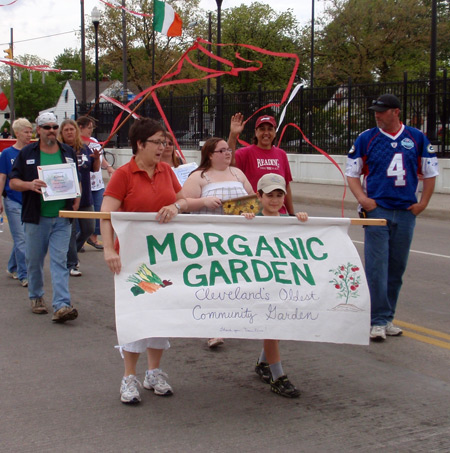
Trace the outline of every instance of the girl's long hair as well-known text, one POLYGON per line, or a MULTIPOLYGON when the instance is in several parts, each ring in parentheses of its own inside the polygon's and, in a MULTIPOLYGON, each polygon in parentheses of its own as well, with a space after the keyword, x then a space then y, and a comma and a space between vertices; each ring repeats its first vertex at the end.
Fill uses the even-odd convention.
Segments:
POLYGON ((75 142, 73 145, 69 145, 76 151, 77 154, 81 152, 82 148, 84 147, 84 143, 81 137, 81 135, 80 130, 78 125, 74 120, 70 119, 65 119, 61 124, 59 129, 58 140, 63 143, 65 143, 64 138, 63 140, 62 132, 65 126, 71 124, 69 125, 75 126, 74 127, 76 131, 75 142))
POLYGON ((211 162, 210 158, 211 154, 215 151, 215 148, 218 142, 223 141, 223 139, 218 137, 213 137, 206 140, 201 150, 201 161, 199 167, 194 171, 201 171, 201 177, 207 171, 211 168, 211 162))

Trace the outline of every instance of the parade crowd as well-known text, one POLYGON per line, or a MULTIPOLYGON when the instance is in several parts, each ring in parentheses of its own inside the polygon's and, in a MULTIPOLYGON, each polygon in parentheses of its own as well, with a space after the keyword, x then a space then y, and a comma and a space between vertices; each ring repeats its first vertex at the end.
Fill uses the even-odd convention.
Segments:
MULTIPOLYGON (((115 170, 103 157, 102 148, 93 135, 95 119, 84 115, 75 121, 67 119, 59 124, 55 114, 46 112, 35 118, 37 141, 32 141, 33 126, 26 118, 19 118, 11 125, 17 142, 0 153, 0 214, 5 213, 12 237, 12 250, 6 264, 6 274, 27 289, 32 313, 42 315, 50 312, 44 297, 44 259, 49 253, 52 290, 52 323, 63 323, 76 320, 79 314, 71 299, 68 279, 82 277, 79 255, 88 246, 103 250, 105 261, 111 272, 118 274, 121 270, 120 250, 111 220, 80 217, 74 220, 58 216, 60 211, 155 212, 157 221, 165 225, 181 213, 224 215, 222 201, 245 196, 255 196, 261 209, 256 216, 295 216, 301 222, 308 222, 307 212, 294 212, 291 187, 292 177, 286 152, 275 145, 277 122, 272 115, 259 116, 255 123, 253 144, 235 149, 246 123, 239 112, 231 118, 229 140, 218 137, 208 138, 201 149, 200 164, 181 185, 172 169, 187 163, 174 147, 175 140, 166 130, 162 122, 147 118, 136 119, 128 132, 133 155, 128 163, 115 170), (40 176, 41 166, 69 164, 76 169, 81 195, 74 198, 46 197, 47 184, 40 176), (107 171, 111 179, 105 187, 102 171, 107 171)), ((389 336, 401 336, 402 330, 393 322, 417 217, 428 206, 439 170, 435 151, 425 135, 417 129, 403 124, 400 119, 401 102, 393 94, 383 94, 368 109, 374 112, 376 127, 362 132, 348 153, 346 173, 348 184, 358 202, 360 217, 387 219, 386 226, 365 226, 365 269, 371 300, 371 327, 368 335, 372 341, 384 341, 389 336), (418 194, 419 178, 423 181, 422 193, 418 194)), ((168 396, 174 393, 161 364, 164 351, 170 347, 169 339, 152 337, 117 346, 125 364, 120 387, 120 398, 123 403, 133 404, 141 402, 140 386, 158 395, 168 396), (146 353, 147 365, 142 386, 137 377, 137 363, 141 353, 146 353)), ((265 339, 255 366, 256 375, 275 393, 288 398, 300 397, 300 391, 288 378, 282 367, 279 340, 265 339)), ((224 338, 208 338, 208 347, 216 348, 224 344, 224 338)), ((250 222, 256 213, 243 213, 250 222)))

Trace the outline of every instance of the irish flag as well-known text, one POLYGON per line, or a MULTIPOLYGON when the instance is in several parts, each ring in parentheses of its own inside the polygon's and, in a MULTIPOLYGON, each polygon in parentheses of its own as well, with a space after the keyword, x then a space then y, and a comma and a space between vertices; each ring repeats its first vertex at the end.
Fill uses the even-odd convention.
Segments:
POLYGON ((182 32, 182 22, 179 16, 173 9, 170 5, 162 1, 158 0, 154 0, 154 13, 153 24, 154 30, 166 35, 170 37, 177 36, 181 36, 182 32))
POLYGON ((0 86, 0 110, 4 110, 7 108, 8 104, 8 100, 6 96, 3 92, 0 86))

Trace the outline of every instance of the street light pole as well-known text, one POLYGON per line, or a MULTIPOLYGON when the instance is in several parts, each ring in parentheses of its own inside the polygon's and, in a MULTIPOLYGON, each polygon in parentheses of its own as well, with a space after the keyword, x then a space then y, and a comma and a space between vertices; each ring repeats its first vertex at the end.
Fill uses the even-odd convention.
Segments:
MULTIPOLYGON (((212 14, 213 13, 209 12, 208 17, 208 39, 209 43, 211 43, 212 37, 212 24, 211 17, 212 19, 212 14)), ((209 99, 210 95, 211 79, 207 78, 207 92, 208 104, 210 101, 209 99)), ((208 56, 208 66, 209 70, 211 66, 211 58, 212 57, 208 56)), ((211 52, 211 44, 208 44, 208 51, 211 52)))
POLYGON ((431 30, 430 51, 429 98, 427 125, 427 137, 432 143, 437 141, 436 130, 436 58, 437 36, 437 4, 436 0, 432 0, 431 30))
POLYGON ((127 70, 127 41, 126 24, 125 1, 126 0, 122 0, 122 49, 123 71, 123 96, 124 104, 128 103, 128 98, 127 77, 128 77, 127 70))
POLYGON ((313 100, 314 78, 314 42, 315 38, 314 34, 315 16, 315 0, 312 0, 312 7, 311 30, 311 44, 310 67, 310 103, 309 126, 309 134, 310 138, 312 137, 313 121, 313 100))
POLYGON ((95 6, 91 13, 91 19, 94 26, 95 32, 95 116, 98 121, 99 119, 99 106, 98 108, 99 100, 99 69, 98 46, 98 30, 100 19, 100 11, 95 6))
MULTIPOLYGON (((219 76, 216 80, 216 107, 215 130, 215 136, 222 137, 222 114, 223 108, 221 100, 221 77, 219 76)), ((221 44, 221 12, 222 0, 216 0, 217 8, 217 55, 220 59, 221 55, 221 48, 219 44, 221 44)), ((221 69, 221 62, 217 59, 217 70, 220 71, 221 69)))
POLYGON ((81 66, 82 88, 82 97, 81 101, 82 105, 82 114, 87 113, 85 112, 86 106, 86 68, 85 45, 85 30, 84 7, 84 0, 80 0, 81 10, 81 66))

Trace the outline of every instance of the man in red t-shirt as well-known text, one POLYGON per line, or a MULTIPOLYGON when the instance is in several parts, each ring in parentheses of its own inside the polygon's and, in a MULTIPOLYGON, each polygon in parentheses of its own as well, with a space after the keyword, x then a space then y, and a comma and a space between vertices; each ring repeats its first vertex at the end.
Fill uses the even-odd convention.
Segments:
MULTIPOLYGON (((276 121, 273 116, 263 115, 256 120, 255 129, 255 136, 253 140, 254 144, 246 147, 241 148, 235 151, 232 165, 234 165, 244 172, 252 186, 254 191, 257 192, 257 182, 264 175, 268 173, 275 173, 281 175, 286 180, 286 192, 285 203, 280 212, 294 215, 294 211, 290 184, 292 177, 286 152, 280 148, 273 145, 276 137, 276 121)), ((243 116, 239 113, 231 117, 230 132, 228 140, 228 144, 231 149, 235 150, 237 139, 244 127, 243 116)))

